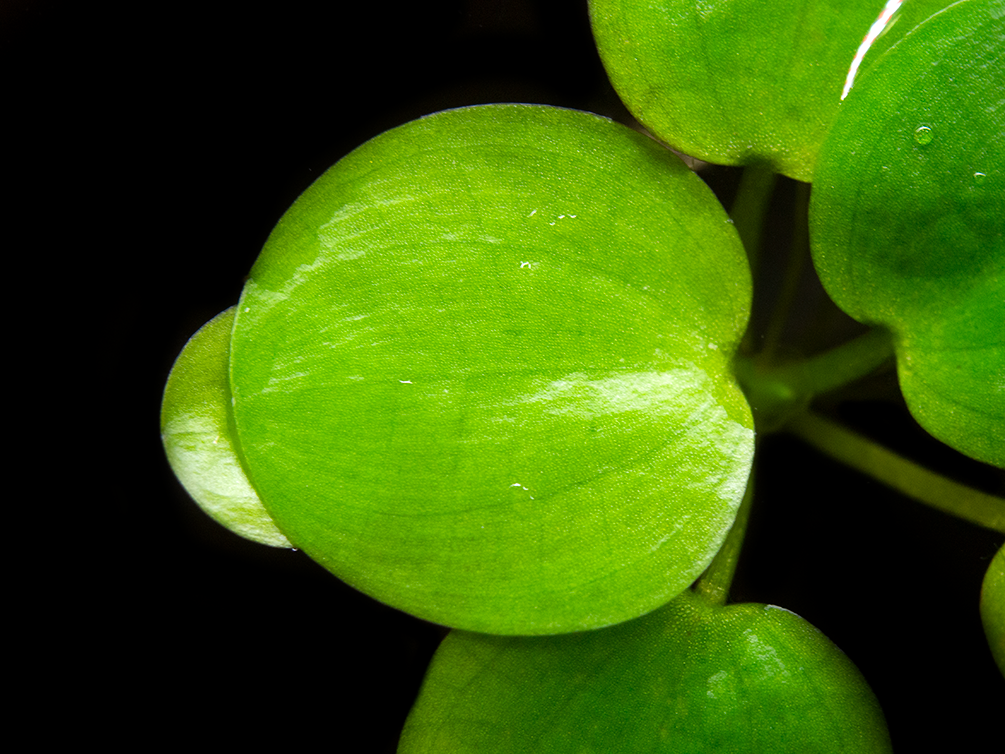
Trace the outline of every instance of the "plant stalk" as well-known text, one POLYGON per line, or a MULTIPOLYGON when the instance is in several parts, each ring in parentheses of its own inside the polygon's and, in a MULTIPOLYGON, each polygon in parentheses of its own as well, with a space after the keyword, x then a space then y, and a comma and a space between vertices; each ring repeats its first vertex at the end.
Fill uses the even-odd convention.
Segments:
POLYGON ((816 355, 769 369, 762 373, 769 379, 787 386, 791 393, 811 398, 845 386, 873 372, 893 356, 893 344, 888 330, 877 327, 841 345, 816 355))
POLYGON ((753 411, 760 432, 768 432, 779 429, 796 413, 801 412, 814 397, 844 386, 873 372, 893 356, 893 346, 889 332, 881 328, 875 328, 852 340, 820 354, 775 366, 768 363, 761 357, 736 357, 735 372, 753 411))
POLYGON ((762 357, 770 362, 778 348, 784 328, 787 323, 795 299, 806 262, 810 255, 808 228, 808 213, 810 185, 806 183, 799 183, 796 188, 796 199, 793 211, 793 231, 781 287, 764 335, 760 350, 762 357))
POLYGON ((766 213, 778 175, 768 167, 760 165, 749 165, 744 168, 730 214, 747 254, 752 274, 756 275, 760 252, 760 245, 766 213))
POLYGON ((1005 534, 1005 499, 960 484, 896 454, 875 442, 817 414, 804 412, 786 424, 786 429, 822 452, 840 461, 915 500, 979 526, 1005 534))

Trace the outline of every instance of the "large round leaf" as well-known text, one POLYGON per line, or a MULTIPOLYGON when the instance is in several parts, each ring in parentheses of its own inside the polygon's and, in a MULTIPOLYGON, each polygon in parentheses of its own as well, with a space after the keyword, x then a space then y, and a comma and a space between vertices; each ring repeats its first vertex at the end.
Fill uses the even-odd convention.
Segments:
POLYGON ((1005 676, 1005 547, 1001 547, 993 558, 984 578, 981 591, 980 610, 984 628, 992 654, 1001 672, 1005 676))
POLYGON ((198 505, 210 516, 233 532, 248 539, 272 546, 290 547, 289 542, 275 526, 245 474, 235 441, 229 382, 229 347, 234 317, 234 307, 223 312, 201 328, 188 342, 172 367, 163 397, 161 416, 162 441, 170 464, 176 476, 198 505))
POLYGON ((876 0, 651 0, 590 0, 590 13, 597 46, 613 86, 634 116, 662 140, 688 154, 716 163, 736 165, 767 163, 778 172, 803 181, 811 180, 819 148, 837 111, 848 70, 864 37, 884 6, 876 0))
POLYGON ((289 539, 344 580, 380 600, 435 622, 489 632, 539 634, 608 625, 648 612, 675 596, 706 568, 730 526, 745 486, 752 454, 752 420, 728 366, 749 312, 750 280, 738 237, 711 193, 674 155, 632 130, 591 114, 538 106, 494 105, 439 113, 392 130, 361 147, 328 171, 291 208, 272 233, 242 294, 232 343, 231 374, 237 429, 251 478, 270 513, 289 539))
POLYGON ((645 617, 612 628, 561 637, 496 637, 453 631, 437 651, 402 735, 398 754, 445 752, 481 754, 610 752, 780 754, 871 753, 891 751, 888 735, 879 704, 859 672, 847 657, 821 633, 795 614, 772 606, 746 604, 716 608, 687 591, 664 608, 645 617))
POLYGON ((1005 119, 1005 4, 1000 0, 964 0, 925 21, 888 50, 850 91, 821 154, 811 201, 811 227, 814 262, 830 295, 845 311, 861 321, 885 325, 894 332, 901 388, 914 416, 933 435, 970 456, 1005 468, 1005 119))

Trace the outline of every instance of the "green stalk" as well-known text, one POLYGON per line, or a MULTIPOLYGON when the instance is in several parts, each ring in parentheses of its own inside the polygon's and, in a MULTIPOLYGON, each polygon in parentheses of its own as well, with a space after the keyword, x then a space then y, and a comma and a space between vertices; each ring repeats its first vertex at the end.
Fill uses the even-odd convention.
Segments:
POLYGON ((730 214, 747 254, 752 273, 756 273, 765 216, 778 175, 765 166, 749 165, 744 168, 730 214))
POLYGON ((893 356, 893 345, 888 331, 881 328, 874 328, 846 343, 806 359, 776 368, 767 373, 773 378, 790 385, 794 392, 811 397, 825 393, 844 386, 871 373, 893 356))
POLYGON ((724 605, 727 601, 730 588, 737 565, 745 536, 754 489, 754 476, 752 472, 742 501, 733 524, 722 546, 709 566, 694 586, 694 592, 704 599, 715 605, 724 605))
POLYGON ((821 416, 805 411, 786 425, 786 429, 822 452, 904 494, 939 510, 983 527, 1005 534, 1005 499, 976 490, 942 476, 896 454, 884 447, 821 416))
POLYGON ((873 372, 893 356, 893 347, 889 332, 881 328, 875 328, 848 342, 817 355, 776 366, 766 365, 760 357, 737 357, 735 363, 736 373, 754 413, 760 431, 770 431, 781 427, 793 413, 799 411, 816 396, 844 386, 873 372))
POLYGON ((796 199, 793 211, 793 232, 782 284, 768 323, 760 350, 762 357, 770 362, 777 349, 795 299, 806 261, 809 257, 808 212, 810 183, 798 183, 796 190, 796 199))

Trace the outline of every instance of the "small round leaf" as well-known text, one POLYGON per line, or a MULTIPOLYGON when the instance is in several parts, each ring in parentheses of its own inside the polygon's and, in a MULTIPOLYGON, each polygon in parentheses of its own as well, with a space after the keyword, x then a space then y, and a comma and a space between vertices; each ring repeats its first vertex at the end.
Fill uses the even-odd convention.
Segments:
POLYGON ((279 547, 292 547, 266 512, 244 471, 235 444, 228 370, 229 346, 235 309, 231 307, 202 327, 188 342, 174 364, 165 388, 161 414, 162 441, 172 470, 196 503, 211 517, 236 534, 259 543, 279 547))
POLYGON ((348 583, 385 602, 434 622, 494 633, 555 633, 616 623, 652 610, 678 594, 707 566, 731 525, 746 483, 752 452, 752 420, 729 366, 749 311, 750 279, 742 249, 729 219, 706 186, 671 153, 632 130, 591 114, 540 106, 492 105, 435 114, 384 133, 343 159, 305 192, 272 232, 241 297, 232 343, 231 376, 238 433, 249 473, 268 510, 290 540, 348 583))
POLYGON ((1005 547, 1001 547, 995 555, 987 571, 982 585, 980 605, 981 617, 991 652, 1001 672, 1005 676, 1005 547))

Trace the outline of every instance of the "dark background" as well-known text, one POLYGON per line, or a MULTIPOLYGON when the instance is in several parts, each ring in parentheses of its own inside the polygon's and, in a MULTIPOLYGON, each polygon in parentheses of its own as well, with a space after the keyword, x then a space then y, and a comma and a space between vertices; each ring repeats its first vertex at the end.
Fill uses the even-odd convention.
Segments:
MULTIPOLYGON (((24 653, 34 660, 22 704, 72 722, 73 735, 116 741, 321 745, 337 751, 391 752, 442 630, 381 605, 348 588, 299 553, 272 550, 234 538, 199 512, 173 478, 160 447, 157 424, 161 390, 174 357, 197 327, 236 301, 247 273, 272 226, 295 197, 343 154, 388 128, 447 107, 497 101, 537 102, 586 109, 626 120, 592 46, 584 0, 477 0, 419 3, 76 3, 35 1, 0 5, 0 62, 4 85, 4 174, 16 192, 3 203, 10 292, 31 303, 12 318, 12 339, 31 333, 19 375, 25 397, 44 385, 45 398, 14 400, 35 412, 22 445, 35 484, 25 507, 34 516, 17 580, 24 653)), ((883 703, 897 751, 974 748, 1000 736, 1005 684, 991 661, 976 611, 981 579, 1002 538, 922 507, 842 468, 790 438, 770 437, 760 447, 759 495, 733 597, 789 607, 821 629, 856 661, 883 703)), ((874 379, 867 403, 832 402, 825 409, 900 450, 987 489, 1001 490, 1001 476, 944 449, 920 431, 891 394, 892 374, 874 379)), ((780 240, 793 185, 782 181, 768 241, 780 240)), ((728 203, 738 171, 713 167, 702 174, 728 203)))

